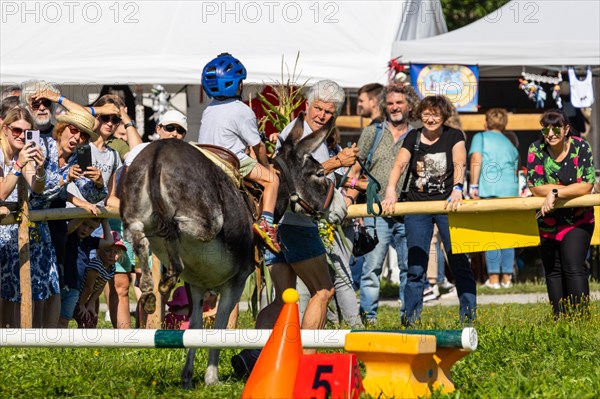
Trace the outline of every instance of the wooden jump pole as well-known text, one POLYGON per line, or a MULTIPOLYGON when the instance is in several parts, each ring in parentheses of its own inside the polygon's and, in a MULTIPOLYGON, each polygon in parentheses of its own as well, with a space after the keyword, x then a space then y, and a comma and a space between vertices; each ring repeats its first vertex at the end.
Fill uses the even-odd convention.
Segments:
MULTIPOLYGON (((483 199, 477 200, 464 200, 457 212, 472 213, 497 212, 508 212, 514 210, 540 210, 545 198, 539 197, 515 197, 513 198, 483 199)), ((443 214, 451 212, 443 209, 445 201, 420 201, 418 202, 401 202, 395 204, 395 212, 392 216, 397 216, 411 214, 443 214)), ((58 209, 30 210, 30 221, 61 220, 88 217, 93 217, 87 210, 80 208, 62 208, 58 209)), ((565 208, 595 206, 600 206, 600 194, 589 194, 579 197, 567 200, 557 199, 556 208, 565 208)), ((365 204, 349 205, 347 218, 364 217, 372 216, 367 213, 365 204)), ((118 210, 99 207, 101 213, 95 217, 106 218, 120 218, 118 210)), ((2 225, 18 223, 14 215, 9 215, 0 221, 2 225)))
MULTIPOLYGON (((477 200, 464 200, 456 212, 468 213, 507 212, 519 210, 539 210, 544 202, 544 197, 515 197, 513 198, 483 199, 477 200)), ((446 214, 452 212, 443 208, 447 201, 418 201, 416 202, 399 202, 395 204, 395 210, 392 216, 423 214, 446 214)), ((587 195, 567 200, 561 199, 557 199, 556 208, 566 208, 596 206, 600 206, 600 194, 589 194, 587 195)), ((348 207, 348 213, 347 218, 364 217, 368 216, 365 203, 348 207)), ((376 204, 373 208, 377 208, 376 204)))

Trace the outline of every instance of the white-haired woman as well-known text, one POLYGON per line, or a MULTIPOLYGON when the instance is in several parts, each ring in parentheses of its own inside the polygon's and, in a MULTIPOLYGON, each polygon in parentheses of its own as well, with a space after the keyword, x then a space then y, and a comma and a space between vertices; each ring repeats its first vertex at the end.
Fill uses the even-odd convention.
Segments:
MULTIPOLYGON (((25 130, 33 129, 35 125, 32 115, 26 108, 19 106, 9 111, 3 121, 0 134, 0 144, 2 148, 0 156, 3 183, 0 187, 0 200, 18 201, 17 184, 20 179, 24 179, 30 194, 30 209, 41 209, 48 208, 50 201, 59 191, 57 164, 47 160, 44 147, 25 143, 25 130)), ((55 327, 58 320, 59 300, 59 290, 58 271, 54 249, 51 242, 47 222, 30 223, 30 252, 32 295, 34 302, 33 327, 55 327)), ((0 226, 0 263, 1 267, 0 316, 2 327, 19 325, 19 304, 21 300, 19 271, 18 232, 18 225, 0 226)))

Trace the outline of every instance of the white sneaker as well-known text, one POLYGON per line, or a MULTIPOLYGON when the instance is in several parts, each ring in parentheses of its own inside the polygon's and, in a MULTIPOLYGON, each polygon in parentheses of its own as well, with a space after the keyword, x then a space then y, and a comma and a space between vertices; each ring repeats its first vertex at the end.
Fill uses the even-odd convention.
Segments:
POLYGON ((454 298, 457 296, 456 289, 455 287, 454 287, 449 290, 449 291, 445 293, 440 296, 441 299, 454 298))
POLYGON ((504 288, 511 288, 513 285, 511 281, 505 283, 503 282, 501 283, 501 287, 504 288))
POLYGON ((490 283, 489 279, 482 285, 484 286, 493 289, 500 289, 501 287, 500 283, 490 283))
POLYGON ((437 285, 434 285, 423 291, 423 302, 427 302, 438 299, 440 296, 439 287, 438 289, 437 285))

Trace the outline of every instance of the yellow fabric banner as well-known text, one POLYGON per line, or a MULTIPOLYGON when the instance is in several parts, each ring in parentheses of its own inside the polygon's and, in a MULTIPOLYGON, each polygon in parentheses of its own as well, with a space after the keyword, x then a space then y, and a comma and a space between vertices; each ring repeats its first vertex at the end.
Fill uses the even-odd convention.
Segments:
POLYGON ((600 245, 600 206, 595 206, 594 209, 594 217, 595 223, 594 232, 591 241, 591 245, 600 245))
POLYGON ((539 233, 535 210, 526 210, 522 211, 499 212, 481 213, 448 213, 452 248, 452 253, 464 253, 477 252, 498 249, 539 246, 540 242, 539 233))

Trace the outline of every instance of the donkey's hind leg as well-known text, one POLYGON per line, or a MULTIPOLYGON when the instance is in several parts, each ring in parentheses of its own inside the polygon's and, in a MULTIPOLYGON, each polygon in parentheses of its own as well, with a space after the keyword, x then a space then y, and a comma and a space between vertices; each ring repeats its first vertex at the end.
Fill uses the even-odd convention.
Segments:
MULTIPOLYGON (((243 291, 248 274, 242 273, 228 281, 225 285, 221 287, 214 329, 226 329, 228 324, 229 319, 232 312, 239 300, 243 291)), ((208 366, 205 375, 205 385, 211 385, 218 382, 218 366, 220 353, 220 349, 210 349, 209 352, 208 366)))
POLYGON ((178 241, 167 241, 165 245, 169 260, 169 264, 166 273, 161 280, 158 287, 159 292, 163 295, 168 295, 176 284, 179 276, 183 270, 183 263, 180 256, 178 241))
MULTIPOLYGON (((190 286, 192 311, 189 328, 192 329, 202 329, 203 319, 202 320, 203 300, 205 289, 200 288, 192 285, 190 286)), ((183 389, 193 389, 194 362, 195 358, 196 348, 192 348, 188 350, 184 367, 181 373, 181 384, 183 389)))
POLYGON ((142 294, 139 300, 145 311, 149 314, 154 313, 156 306, 156 298, 153 292, 154 283, 150 271, 148 263, 149 253, 149 242, 145 235, 143 224, 137 220, 136 222, 129 224, 125 230, 125 237, 132 243, 134 251, 139 260, 142 273, 140 280, 140 287, 142 294))

